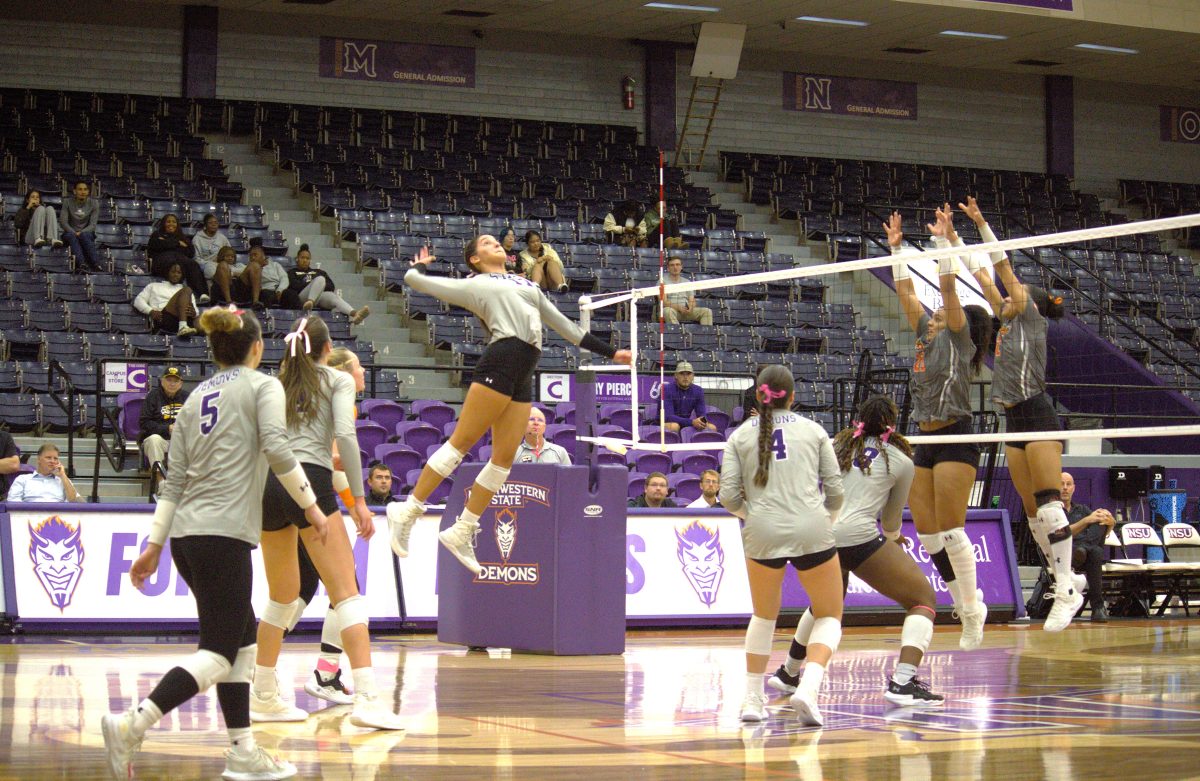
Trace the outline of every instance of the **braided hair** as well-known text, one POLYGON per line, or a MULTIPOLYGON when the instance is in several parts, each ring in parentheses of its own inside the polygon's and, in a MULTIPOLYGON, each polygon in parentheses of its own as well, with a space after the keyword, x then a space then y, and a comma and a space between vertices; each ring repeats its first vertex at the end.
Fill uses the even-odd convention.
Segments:
MULTIPOLYGON (((892 398, 881 395, 874 395, 863 401, 858 409, 858 421, 854 421, 851 427, 842 430, 833 438, 833 446, 841 473, 848 472, 852 464, 858 462, 864 474, 870 474, 870 462, 859 459, 865 449, 868 436, 878 438, 885 444, 892 444, 907 456, 912 456, 912 448, 906 437, 894 429, 899 412, 892 398)), ((883 451, 885 469, 891 471, 886 447, 883 451)))
POLYGON ((769 365, 760 371, 756 380, 756 396, 761 406, 761 413, 759 417, 758 464, 753 483, 759 487, 764 487, 768 481, 771 462, 772 440, 774 426, 773 412, 778 409, 788 410, 794 389, 794 380, 790 370, 781 365, 769 365))

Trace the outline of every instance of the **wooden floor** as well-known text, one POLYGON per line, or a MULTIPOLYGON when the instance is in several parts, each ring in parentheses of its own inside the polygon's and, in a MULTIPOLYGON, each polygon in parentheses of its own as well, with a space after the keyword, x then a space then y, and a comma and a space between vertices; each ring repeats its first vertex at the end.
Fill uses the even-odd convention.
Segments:
MULTIPOLYGON (((889 708, 880 695, 898 645, 898 629, 848 629, 824 690, 825 729, 799 728, 781 699, 764 726, 744 729, 738 719, 744 684, 741 631, 630 632, 624 657, 552 657, 473 652, 438 643, 432 635, 377 636, 376 673, 411 727, 404 736, 358 730, 346 722, 348 707, 323 709, 301 689, 317 645, 300 638, 287 643, 279 677, 297 684, 296 704, 315 713, 305 723, 256 727, 258 742, 294 761, 303 779, 383 779, 733 779, 1011 779, 1163 781, 1200 778, 1200 621, 1077 624, 1055 636, 1035 627, 988 627, 982 650, 958 652, 956 628, 939 629, 922 672, 949 701, 939 712, 889 708)), ((0 646, 0 779, 106 779, 99 718, 142 697, 191 644, 108 639, 18 638, 0 646)), ((149 733, 136 763, 138 778, 218 779, 226 742, 214 696, 198 697, 149 733)), ((783 630, 776 635, 774 665, 781 661, 788 639, 783 630)))

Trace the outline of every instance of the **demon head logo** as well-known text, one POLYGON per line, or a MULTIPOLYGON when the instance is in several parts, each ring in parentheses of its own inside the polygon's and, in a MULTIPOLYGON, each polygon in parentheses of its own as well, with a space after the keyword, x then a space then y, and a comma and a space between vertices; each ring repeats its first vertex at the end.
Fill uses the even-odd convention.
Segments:
POLYGON ((676 528, 677 548, 677 556, 683 571, 702 603, 709 607, 715 603, 724 571, 723 563, 724 553, 719 540, 719 531, 714 528, 710 528, 698 521, 693 521, 681 531, 676 528))
POLYGON ((71 525, 56 515, 41 522, 37 527, 29 526, 30 536, 29 554, 34 571, 51 601, 60 611, 64 610, 70 603, 81 576, 84 553, 80 538, 80 527, 71 525))
POLYGON ((517 532, 516 520, 518 515, 510 509, 502 509, 496 515, 495 533, 498 549, 503 560, 507 563, 514 545, 517 532))

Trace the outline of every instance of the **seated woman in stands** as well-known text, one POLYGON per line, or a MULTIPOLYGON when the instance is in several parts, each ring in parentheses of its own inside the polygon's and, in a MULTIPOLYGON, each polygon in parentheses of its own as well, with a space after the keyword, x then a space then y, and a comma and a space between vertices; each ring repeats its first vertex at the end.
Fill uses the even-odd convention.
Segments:
POLYGON ((35 248, 39 248, 50 242, 54 248, 62 247, 56 212, 52 206, 42 203, 39 190, 32 189, 27 192, 23 206, 14 214, 14 225, 17 231, 19 241, 35 248))
POLYGON ((166 281, 155 281, 148 284, 133 300, 133 307, 149 317, 156 332, 163 333, 174 333, 182 338, 197 333, 195 323, 198 312, 196 300, 190 287, 182 284, 183 272, 181 264, 173 261, 165 270, 166 281))
POLYGON ((173 263, 178 263, 188 286, 192 289, 201 293, 200 302, 208 303, 207 282, 202 267, 194 258, 195 250, 190 238, 183 232, 178 217, 173 214, 167 214, 161 219, 157 227, 148 240, 147 251, 153 276, 166 280, 168 270, 173 263))
POLYGON ((311 266, 312 255, 308 244, 302 244, 297 254, 295 268, 288 271, 288 291, 298 297, 302 309, 307 312, 312 310, 314 306, 344 314, 351 318, 351 323, 356 325, 364 320, 370 313, 369 306, 364 306, 356 310, 337 293, 335 283, 325 271, 311 266))
POLYGON ((543 289, 549 291, 565 292, 568 287, 565 281, 563 262, 556 251, 548 245, 543 243, 541 235, 538 231, 530 230, 524 236, 526 247, 520 254, 521 273, 543 289))
POLYGON ((505 268, 505 272, 522 276, 525 276, 522 266, 518 251, 515 246, 516 239, 514 230, 510 227, 505 227, 496 238, 497 238, 506 255, 505 268))

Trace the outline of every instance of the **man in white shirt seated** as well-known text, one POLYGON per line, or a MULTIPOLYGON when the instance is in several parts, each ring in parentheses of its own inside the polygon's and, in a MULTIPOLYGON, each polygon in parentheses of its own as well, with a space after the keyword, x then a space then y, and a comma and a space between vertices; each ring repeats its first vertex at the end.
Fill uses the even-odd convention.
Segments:
POLYGON ((536 407, 531 407, 526 435, 520 444, 513 463, 538 463, 571 465, 572 461, 566 449, 545 439, 546 421, 544 413, 536 407))
POLYGON ((55 445, 48 443, 43 445, 38 449, 36 471, 19 475, 14 481, 7 497, 7 502, 77 502, 81 497, 68 477, 59 459, 59 450, 55 445))
POLYGON ((686 507, 691 508, 707 508, 720 507, 718 496, 720 484, 720 476, 717 471, 709 469, 703 471, 700 476, 701 495, 686 507))

